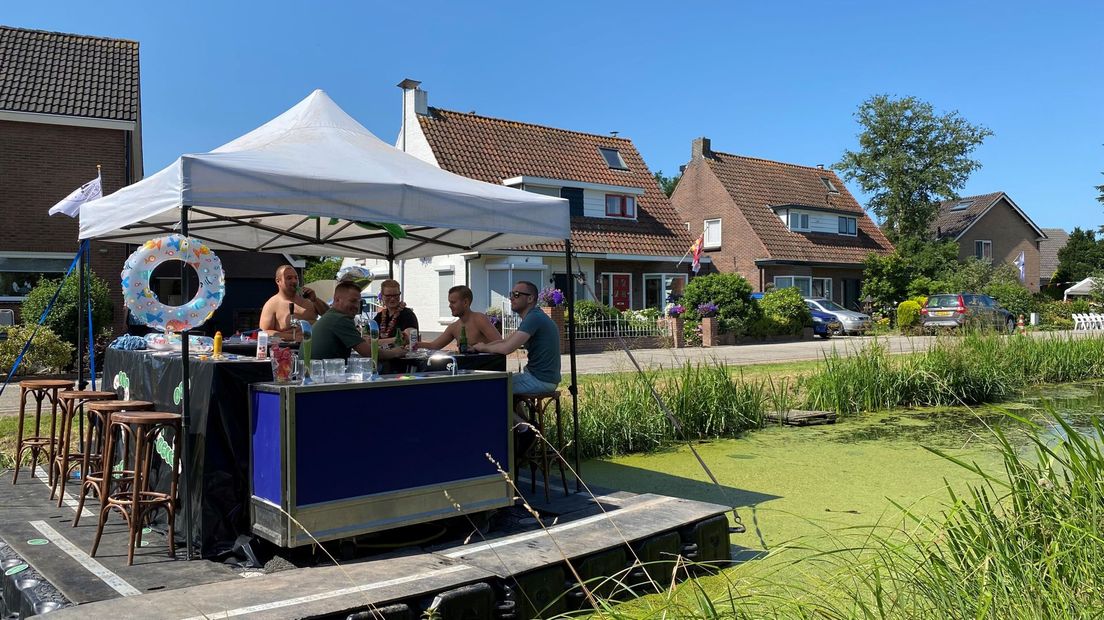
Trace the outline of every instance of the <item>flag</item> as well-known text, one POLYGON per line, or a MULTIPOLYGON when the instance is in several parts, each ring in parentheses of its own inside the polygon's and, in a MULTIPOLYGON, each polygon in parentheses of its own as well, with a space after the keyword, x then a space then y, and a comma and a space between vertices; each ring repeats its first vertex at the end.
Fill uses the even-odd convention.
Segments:
POLYGON ((1024 283, 1025 279, 1025 255, 1023 251, 1021 251, 1015 261, 1013 261, 1019 272, 1019 280, 1024 283))
POLYGON ((700 268, 700 260, 704 242, 704 232, 692 245, 689 251, 692 256, 692 270, 695 274, 699 272, 700 268))
POLYGON ((82 204, 101 198, 103 197, 101 178, 99 174, 96 178, 86 183, 75 190, 49 210, 49 215, 53 216, 60 213, 73 217, 77 217, 82 204))

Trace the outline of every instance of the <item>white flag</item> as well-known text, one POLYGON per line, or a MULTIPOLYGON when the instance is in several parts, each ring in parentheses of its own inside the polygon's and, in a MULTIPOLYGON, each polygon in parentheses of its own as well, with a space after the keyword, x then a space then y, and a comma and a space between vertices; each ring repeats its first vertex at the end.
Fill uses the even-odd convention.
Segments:
POLYGON ((79 187, 49 210, 49 215, 53 216, 60 213, 73 217, 77 217, 82 204, 101 198, 103 197, 102 190, 101 178, 98 174, 96 178, 79 187))
POLYGON ((1022 283, 1025 279, 1025 255, 1022 250, 1013 264, 1018 268, 1019 272, 1019 279, 1022 283))

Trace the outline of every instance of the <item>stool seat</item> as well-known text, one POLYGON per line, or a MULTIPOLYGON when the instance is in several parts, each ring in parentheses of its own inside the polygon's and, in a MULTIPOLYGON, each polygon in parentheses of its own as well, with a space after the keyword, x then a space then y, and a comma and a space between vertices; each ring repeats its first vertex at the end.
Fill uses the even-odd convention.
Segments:
POLYGON ((526 465, 530 466, 531 484, 531 491, 535 492, 537 470, 539 469, 543 477, 545 500, 550 502, 549 487, 550 461, 553 457, 560 473, 565 495, 570 495, 568 487, 562 452, 564 447, 560 397, 560 390, 542 392, 528 393, 517 393, 513 395, 515 413, 533 427, 540 436, 527 447, 515 453, 515 462, 518 472, 526 465), (546 413, 549 406, 554 404, 556 438, 553 446, 553 438, 547 434, 546 413), (528 416, 522 410, 528 410, 528 416))
MULTIPOLYGON (((116 392, 99 390, 63 390, 57 396, 61 411, 60 429, 58 433, 58 446, 51 466, 52 470, 51 499, 58 493, 58 508, 64 503, 66 483, 72 471, 83 463, 85 446, 83 439, 83 418, 81 418, 81 436, 78 450, 73 450, 72 436, 73 432, 73 423, 81 406, 90 401, 103 400, 114 400, 118 398, 116 392)), ((81 469, 81 479, 85 476, 85 471, 81 469)))
POLYGON ((58 391, 72 389, 75 384, 71 381, 56 379, 29 379, 20 381, 20 405, 17 426, 17 437, 14 458, 13 484, 17 484, 23 452, 29 452, 31 459, 31 478, 35 477, 35 471, 40 457, 45 453, 47 466, 49 470, 47 477, 49 484, 54 484, 53 466, 58 440, 57 435, 58 391), (34 430, 25 436, 26 408, 28 395, 32 397, 35 401, 34 430), (48 400, 51 406, 49 435, 44 434, 41 423, 43 400, 48 400))
POLYGON ((112 413, 126 411, 139 411, 145 409, 149 409, 153 407, 153 403, 148 401, 136 400, 105 400, 101 401, 96 401, 86 404, 86 408, 99 412, 112 413))
POLYGON ((175 508, 180 460, 178 441, 182 430, 182 415, 175 413, 150 411, 134 412, 111 412, 106 436, 105 461, 113 459, 116 433, 122 439, 133 438, 133 451, 123 451, 123 475, 120 479, 108 474, 108 467, 105 463, 98 525, 90 556, 95 557, 107 517, 112 510, 117 510, 128 524, 128 565, 133 565, 134 548, 141 544, 143 527, 154 510, 164 509, 167 513, 169 556, 175 558, 175 508), (172 454, 169 492, 163 492, 150 488, 151 466, 158 441, 168 441, 172 454), (172 436, 167 438, 160 433, 164 430, 173 430, 172 436))

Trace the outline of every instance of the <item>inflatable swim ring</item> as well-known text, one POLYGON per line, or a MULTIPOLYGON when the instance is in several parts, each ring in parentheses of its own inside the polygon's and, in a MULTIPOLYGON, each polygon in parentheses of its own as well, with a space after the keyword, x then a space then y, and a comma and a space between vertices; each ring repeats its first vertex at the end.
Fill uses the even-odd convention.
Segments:
POLYGON ((121 284, 125 304, 136 320, 154 329, 171 332, 178 332, 202 326, 221 304, 225 294, 225 276, 219 259, 201 240, 174 234, 147 241, 128 258, 121 273, 121 284), (182 306, 169 306, 159 301, 150 288, 150 280, 153 272, 160 264, 172 260, 183 261, 195 269, 198 276, 199 287, 195 297, 182 306))

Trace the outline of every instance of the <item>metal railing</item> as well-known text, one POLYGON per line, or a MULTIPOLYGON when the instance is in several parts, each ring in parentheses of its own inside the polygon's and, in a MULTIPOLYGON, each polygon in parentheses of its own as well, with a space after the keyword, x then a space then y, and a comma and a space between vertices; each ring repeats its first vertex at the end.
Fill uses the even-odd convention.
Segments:
MULTIPOLYGON (((632 318, 622 317, 581 322, 576 324, 576 340, 582 340, 621 337, 623 338, 669 336, 669 323, 661 319, 632 318)), ((520 317, 505 307, 502 317, 502 336, 506 337, 516 331, 521 322, 520 317)), ((533 311, 542 311, 539 307, 533 311)))

